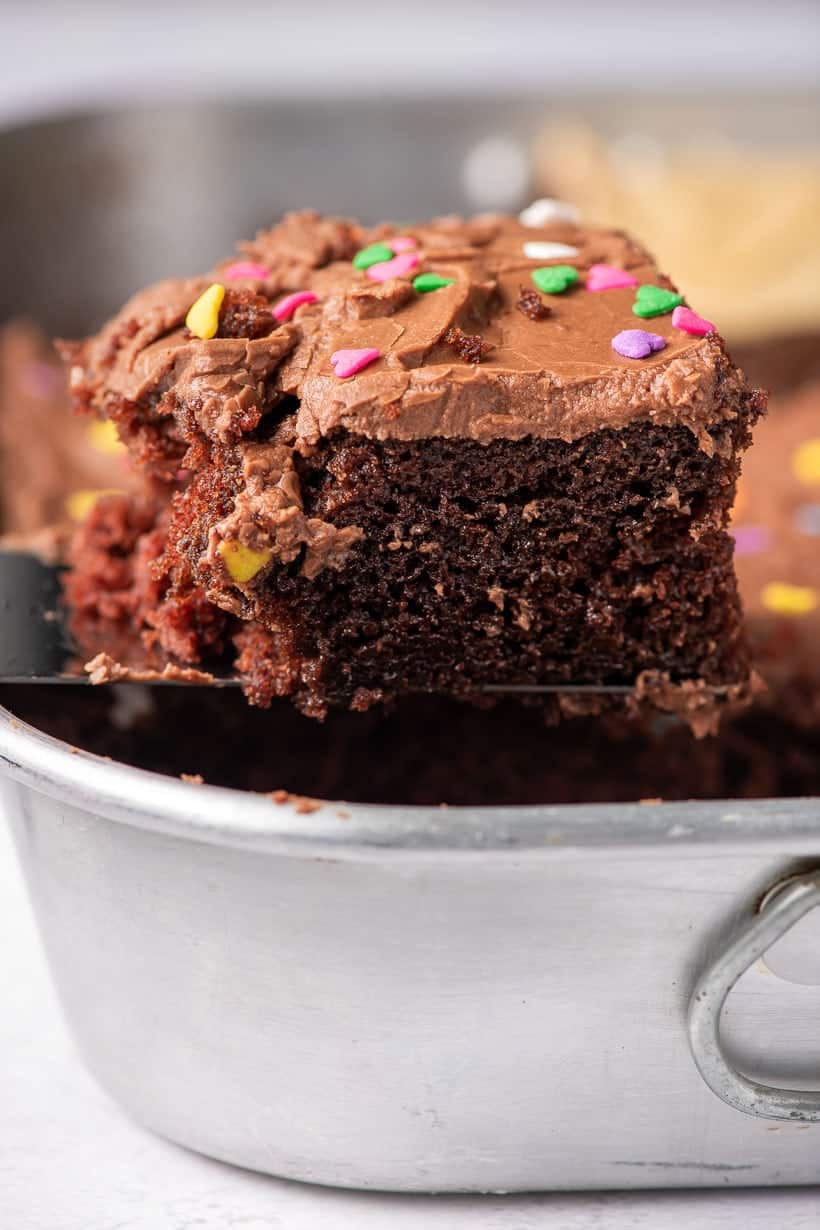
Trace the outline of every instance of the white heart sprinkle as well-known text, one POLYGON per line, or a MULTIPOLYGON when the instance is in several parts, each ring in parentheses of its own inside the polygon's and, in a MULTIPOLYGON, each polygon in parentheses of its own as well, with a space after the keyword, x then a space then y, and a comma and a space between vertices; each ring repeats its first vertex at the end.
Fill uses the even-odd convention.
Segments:
POLYGON ((518 215, 522 225, 529 227, 540 227, 552 222, 562 222, 577 223, 580 218, 580 211, 573 205, 553 198, 542 198, 534 201, 518 215))
POLYGON ((534 241, 523 243, 523 251, 526 258, 534 260, 549 260, 574 257, 579 254, 579 249, 570 245, 554 242, 540 242, 534 241))

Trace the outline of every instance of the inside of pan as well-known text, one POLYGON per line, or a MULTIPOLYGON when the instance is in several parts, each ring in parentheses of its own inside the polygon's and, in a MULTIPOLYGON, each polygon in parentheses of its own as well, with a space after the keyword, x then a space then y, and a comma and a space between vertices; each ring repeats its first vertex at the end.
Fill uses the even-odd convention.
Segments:
POLYGON ((249 708, 239 693, 117 685, 107 688, 21 687, 0 689, 0 702, 30 724, 86 750, 169 775, 198 775, 211 784, 256 791, 283 790, 319 798, 344 798, 354 802, 430 805, 492 805, 624 802, 645 799, 757 798, 820 795, 820 730, 757 709, 731 719, 718 737, 696 740, 682 723, 660 719, 648 726, 579 718, 546 728, 542 712, 507 701, 487 710, 435 697, 414 697, 385 712, 377 708, 365 714, 333 713, 322 723, 302 716, 285 700, 264 711, 249 708))

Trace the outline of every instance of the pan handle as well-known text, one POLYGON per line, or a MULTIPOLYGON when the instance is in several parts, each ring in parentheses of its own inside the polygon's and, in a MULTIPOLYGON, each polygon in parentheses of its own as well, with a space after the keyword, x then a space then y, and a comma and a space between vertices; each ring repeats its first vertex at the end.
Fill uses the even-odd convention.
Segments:
POLYGON ((807 1123, 820 1122, 820 1090, 792 1090, 755 1082, 739 1072, 729 1063, 721 1045, 720 1018, 727 996, 742 974, 797 922, 810 911, 820 905, 820 870, 791 879, 771 896, 762 911, 754 917, 702 976, 695 987, 689 1004, 688 1031, 693 1058, 704 1081, 715 1094, 733 1108, 757 1117, 807 1123))

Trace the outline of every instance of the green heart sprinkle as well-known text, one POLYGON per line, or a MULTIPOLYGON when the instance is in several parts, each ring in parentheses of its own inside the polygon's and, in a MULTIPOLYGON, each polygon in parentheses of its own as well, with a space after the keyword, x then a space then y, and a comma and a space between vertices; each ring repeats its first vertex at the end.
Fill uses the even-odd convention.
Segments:
POLYGON ((531 274, 532 280, 538 289, 544 293, 551 294, 561 294, 578 281, 579 277, 577 269, 568 265, 555 265, 534 269, 531 274))
POLYGON ((395 254, 390 247, 382 243, 375 243, 358 251, 355 255, 352 262, 354 267, 359 270, 365 270, 373 265, 392 260, 395 254))
POLYGON ((632 309, 633 313, 642 318, 649 318, 668 313, 683 302, 682 296, 676 293, 660 287, 645 283, 637 288, 635 302, 632 309))
POLYGON ((431 292, 452 284, 455 282, 455 278, 449 278, 433 272, 419 274, 413 281, 413 286, 416 291, 420 293, 426 293, 431 292))

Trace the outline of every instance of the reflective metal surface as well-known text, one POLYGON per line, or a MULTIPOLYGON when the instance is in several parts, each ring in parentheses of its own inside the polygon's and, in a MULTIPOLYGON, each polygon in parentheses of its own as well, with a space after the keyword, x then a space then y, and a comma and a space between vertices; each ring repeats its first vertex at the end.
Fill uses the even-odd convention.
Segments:
MULTIPOLYGON (((60 998, 86 1063, 105 1088, 138 1120, 181 1144, 251 1168, 324 1183, 405 1191, 508 1190, 814 1182, 820 1177, 820 1124, 784 1123, 777 1129, 720 1101, 702 1080, 689 1051, 685 1012, 694 981, 753 913, 766 888, 809 861, 820 865, 820 802, 660 804, 554 808, 395 808, 327 803, 311 814, 240 792, 192 786, 76 752, 5 715, 0 723, 3 794, 60 998)), ((753 969, 733 990, 721 1038, 731 1064, 766 1084, 820 1086, 817 1041, 820 988, 797 986, 753 969)))

